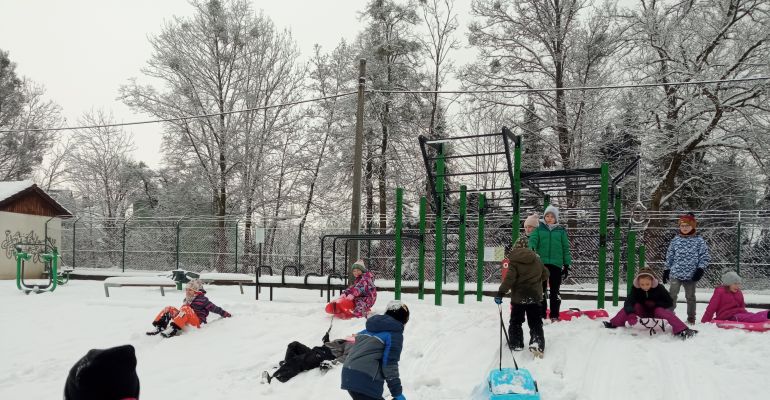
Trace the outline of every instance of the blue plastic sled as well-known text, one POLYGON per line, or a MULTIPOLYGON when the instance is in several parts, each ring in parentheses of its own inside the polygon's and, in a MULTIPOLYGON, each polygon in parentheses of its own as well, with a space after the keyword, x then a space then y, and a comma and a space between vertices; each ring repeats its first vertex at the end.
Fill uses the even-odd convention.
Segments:
POLYGON ((528 370, 511 368, 494 369, 489 373, 488 382, 489 400, 540 400, 541 398, 536 382, 528 370))

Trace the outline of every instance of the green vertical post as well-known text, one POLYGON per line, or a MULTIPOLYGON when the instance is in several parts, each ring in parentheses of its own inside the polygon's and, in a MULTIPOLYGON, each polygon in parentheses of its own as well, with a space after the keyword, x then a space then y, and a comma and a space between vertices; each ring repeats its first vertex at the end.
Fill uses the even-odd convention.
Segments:
POLYGON ((520 226, 520 214, 521 198, 520 194, 521 188, 521 159, 522 143, 521 136, 516 136, 514 142, 514 177, 513 188, 514 192, 513 194, 514 210, 512 224, 512 240, 511 245, 515 244, 518 240, 520 233, 519 224, 520 226))
POLYGON ((460 198, 459 211, 460 215, 459 240, 458 291, 458 300, 459 304, 464 304, 465 290, 466 266, 466 224, 467 202, 467 187, 463 184, 460 188, 460 198))
POLYGON ((545 210, 550 204, 550 195, 546 194, 545 195, 543 199, 543 210, 545 210))
POLYGON ((736 236, 735 251, 735 271, 739 276, 741 273, 741 213, 742 212, 738 211, 738 231, 736 236))
POLYGON ((614 224, 613 247, 613 306, 618 306, 619 300, 619 284, 621 248, 621 221, 620 223, 622 209, 621 198, 621 189, 617 189, 614 199, 614 224))
POLYGON ((478 302, 482 302, 483 292, 483 279, 484 257, 484 228, 485 220, 484 222, 485 194, 480 194, 479 198, 478 211, 477 245, 477 265, 476 288, 476 297, 478 302))
POLYGON ((395 274, 394 278, 395 282, 395 299, 400 301, 401 297, 402 262, 402 221, 403 215, 402 211, 403 205, 403 188, 396 188, 396 205, 395 236, 395 274))
POLYGON ((438 197, 438 201, 436 213, 435 230, 435 261, 434 265, 435 269, 434 273, 435 287, 435 305, 442 305, 442 289, 443 277, 442 273, 443 249, 443 210, 444 206, 445 158, 445 151, 443 143, 438 143, 438 157, 436 163, 436 186, 435 190, 438 197))
POLYGON ((419 243, 418 266, 418 299, 422 300, 424 299, 425 261, 425 241, 426 219, 427 200, 425 196, 420 197, 419 219, 419 243))
POLYGON ((633 282, 636 271, 636 231, 629 231, 627 239, 626 260, 627 264, 626 283, 626 297, 630 294, 633 287, 633 282))
POLYGON ((609 164, 605 162, 601 167, 601 181, 600 204, 600 222, 599 265, 599 277, 597 299, 597 308, 601 309, 604 308, 605 297, 607 250, 607 235, 608 203, 609 181, 609 164))
POLYGON ((641 244, 638 248, 638 262, 639 268, 640 270, 645 267, 646 256, 645 253, 645 246, 641 244))
MULTIPOLYGON (((182 219, 181 217, 177 222, 176 227, 176 238, 175 255, 175 259, 176 265, 175 269, 179 270, 180 258, 180 230, 181 230, 180 226, 182 219)), ((177 289, 181 290, 181 286, 179 284, 177 289)))

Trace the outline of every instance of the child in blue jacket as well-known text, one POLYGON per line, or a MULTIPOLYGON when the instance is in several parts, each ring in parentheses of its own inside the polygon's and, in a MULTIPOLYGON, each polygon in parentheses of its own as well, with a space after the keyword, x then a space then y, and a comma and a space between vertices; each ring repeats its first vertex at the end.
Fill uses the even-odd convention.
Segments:
POLYGON ((696 233, 697 222, 694 214, 688 213, 679 217, 679 233, 672 240, 668 248, 663 276, 663 284, 670 282, 670 293, 674 303, 670 310, 675 310, 680 289, 683 285, 685 292, 685 296, 687 303, 687 322, 691 325, 695 323, 696 305, 695 289, 697 283, 703 276, 710 260, 709 249, 705 239, 696 233))

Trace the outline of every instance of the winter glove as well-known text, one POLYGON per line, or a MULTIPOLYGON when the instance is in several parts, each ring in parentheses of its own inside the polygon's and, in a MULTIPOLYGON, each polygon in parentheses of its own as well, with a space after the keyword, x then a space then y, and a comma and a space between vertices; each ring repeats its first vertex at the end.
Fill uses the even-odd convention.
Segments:
POLYGON ((405 396, 403 394, 399 394, 398 396, 393 397, 393 400, 406 400, 405 396))
POLYGON ((562 275, 562 280, 566 280, 569 274, 569 265, 564 265, 561 273, 562 275))
POLYGON ((222 317, 224 318, 228 318, 233 316, 228 312, 227 311, 223 311, 222 317))
POLYGON ((495 303, 499 305, 502 304, 502 297, 495 297, 494 300, 495 303))
POLYGON ((702 268, 697 268, 693 276, 692 281, 697 282, 701 279, 705 272, 706 271, 702 268))
POLYGON ((668 283, 670 274, 670 270, 669 269, 665 269, 663 273, 663 282, 664 284, 668 283))
POLYGON ((637 324, 638 320, 638 316, 637 315, 632 313, 627 316, 626 322, 627 322, 629 326, 633 326, 637 324))

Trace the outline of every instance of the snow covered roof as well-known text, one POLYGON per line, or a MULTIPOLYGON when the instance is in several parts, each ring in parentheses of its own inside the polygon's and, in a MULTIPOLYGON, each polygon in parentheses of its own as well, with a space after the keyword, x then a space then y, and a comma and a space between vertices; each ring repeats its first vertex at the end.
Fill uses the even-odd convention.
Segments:
POLYGON ((0 181, 0 201, 5 200, 18 193, 35 185, 33 181, 25 180, 23 181, 0 181))
MULTIPOLYGON (((34 193, 47 204, 45 211, 41 215, 72 216, 72 214, 43 190, 38 187, 34 182, 26 180, 24 181, 4 181, 0 182, 0 209, 13 204, 20 198, 22 198, 30 192, 34 193)), ((16 211, 14 212, 29 213, 28 211, 16 211)), ((38 215, 38 212, 32 212, 32 214, 38 215)))

